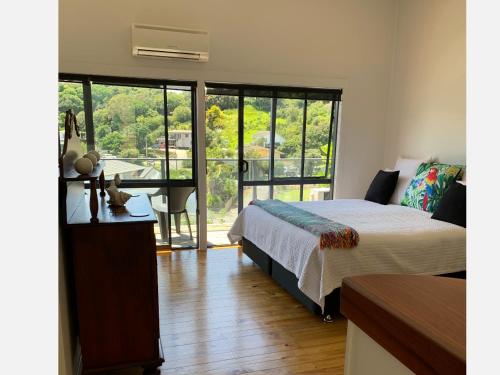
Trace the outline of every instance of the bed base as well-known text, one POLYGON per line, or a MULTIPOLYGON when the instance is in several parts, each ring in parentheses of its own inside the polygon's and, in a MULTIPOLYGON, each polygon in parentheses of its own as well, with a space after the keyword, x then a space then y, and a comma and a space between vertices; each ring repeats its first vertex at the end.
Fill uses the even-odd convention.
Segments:
MULTIPOLYGON (((321 312, 321 307, 304 294, 298 287, 298 280, 294 274, 289 271, 250 241, 243 237, 242 244, 244 253, 279 285, 307 308, 311 312, 316 315, 321 315, 324 322, 332 322, 334 316, 341 315, 340 310, 340 287, 333 290, 330 294, 325 297, 325 306, 324 313, 321 312)), ((440 275, 441 276, 466 279, 466 270, 459 272, 440 275)))
POLYGON ((298 287, 298 280, 294 274, 289 271, 250 241, 243 237, 243 252, 278 284, 302 304, 311 312, 316 315, 322 315, 324 321, 329 322, 333 321, 333 316, 340 314, 340 288, 334 289, 325 299, 325 306, 324 313, 321 312, 321 307, 304 294, 298 287))

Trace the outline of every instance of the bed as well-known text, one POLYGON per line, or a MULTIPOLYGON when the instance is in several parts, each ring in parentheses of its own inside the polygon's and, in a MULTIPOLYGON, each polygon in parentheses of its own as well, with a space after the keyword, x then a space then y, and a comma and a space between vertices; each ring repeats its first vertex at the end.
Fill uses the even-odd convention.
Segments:
POLYGON ((243 241, 243 251, 266 272, 314 313, 329 315, 338 311, 337 296, 343 278, 347 276, 380 273, 391 273, 463 276, 466 269, 466 228, 432 219, 430 213, 399 205, 385 205, 357 199, 335 199, 337 200, 289 203, 295 206, 324 217, 352 227, 359 233, 359 243, 357 247, 349 249, 319 249, 317 236, 274 216, 254 205, 244 208, 229 231, 228 236, 231 242, 243 241))

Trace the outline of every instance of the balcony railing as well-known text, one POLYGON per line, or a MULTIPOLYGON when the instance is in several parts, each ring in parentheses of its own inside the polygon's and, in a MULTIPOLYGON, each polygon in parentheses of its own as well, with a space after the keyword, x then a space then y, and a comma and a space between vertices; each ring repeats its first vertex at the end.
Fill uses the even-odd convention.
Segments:
MULTIPOLYGON (((103 156, 102 159, 107 161, 107 168, 105 168, 106 178, 112 178, 114 174, 119 173, 122 179, 144 180, 167 179, 166 166, 166 160, 163 158, 139 157, 135 158, 113 157, 107 157, 103 156)), ((269 180, 269 166, 270 160, 267 158, 254 158, 245 160, 248 162, 248 172, 244 174, 244 179, 250 181, 265 180, 269 180)), ((301 158, 287 158, 285 159, 276 159, 274 175, 277 177, 300 177, 301 158)), ((192 159, 188 158, 169 158, 170 179, 191 179, 192 167, 192 159)), ((305 158, 304 174, 308 177, 325 177, 326 159, 322 158, 305 158)), ((216 158, 207 158, 207 168, 211 165, 222 164, 234 167, 236 172, 238 159, 216 158)))
MULTIPOLYGON (((207 158, 208 179, 207 194, 207 213, 208 239, 210 243, 217 244, 227 243, 227 232, 238 215, 238 192, 237 188, 238 174, 238 159, 207 158)), ((106 160, 105 173, 106 179, 112 179, 115 174, 119 173, 122 179, 152 181, 167 178, 165 159, 149 157, 128 158, 103 156, 102 160, 106 160)), ((248 171, 244 176, 246 181, 269 180, 269 158, 255 158, 247 160, 249 166, 248 171)), ((192 179, 192 158, 170 158, 169 163, 171 179, 192 179)), ((290 159, 279 159, 275 161, 275 177, 300 177, 300 157, 290 159)), ((274 187, 274 197, 283 200, 299 200, 300 187, 297 182, 291 181, 287 186, 274 187)), ((194 246, 197 235, 194 224, 192 225, 194 240, 189 239, 186 235, 188 231, 187 223, 182 217, 181 230, 182 235, 176 234, 175 230, 171 230, 173 246, 194 246)), ((243 192, 243 205, 246 206, 251 199, 269 199, 269 186, 245 186, 243 192)), ((305 174, 313 177, 315 172, 320 176, 324 176, 326 160, 319 158, 305 158, 305 174)), ((305 200, 328 199, 319 191, 328 189, 327 185, 317 185, 313 181, 313 185, 304 186, 303 196, 305 200)), ((192 194, 186 204, 191 223, 196 223, 196 215, 197 209, 196 194, 192 194)), ((135 192, 142 192, 153 194, 157 191, 158 187, 131 188, 135 192)), ((155 228, 158 241, 162 241, 158 224, 155 228)), ((151 199, 165 199, 160 196, 151 199)))

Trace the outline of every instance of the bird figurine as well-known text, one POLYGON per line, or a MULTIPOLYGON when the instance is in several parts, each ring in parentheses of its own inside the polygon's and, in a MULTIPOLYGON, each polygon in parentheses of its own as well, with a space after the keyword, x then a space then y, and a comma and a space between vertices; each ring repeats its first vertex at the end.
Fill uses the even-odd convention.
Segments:
POLYGON ((115 174, 114 179, 112 179, 109 186, 106 190, 110 198, 108 202, 111 206, 124 206, 125 204, 132 196, 131 194, 125 192, 119 191, 117 187, 121 184, 121 180, 119 174, 115 174))
POLYGON ((112 206, 124 206, 127 201, 129 200, 132 195, 128 193, 120 191, 117 188, 114 184, 111 184, 106 190, 109 196, 108 204, 112 206))

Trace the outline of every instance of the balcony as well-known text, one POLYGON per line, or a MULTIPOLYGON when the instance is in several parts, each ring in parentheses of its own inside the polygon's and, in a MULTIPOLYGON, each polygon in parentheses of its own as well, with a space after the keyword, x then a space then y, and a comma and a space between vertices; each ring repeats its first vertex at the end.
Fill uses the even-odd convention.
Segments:
MULTIPOLYGON (((209 245, 219 245, 228 244, 227 233, 238 214, 238 163, 236 159, 226 159, 208 158, 207 163, 207 233, 209 245)), ((111 180, 117 172, 122 180, 141 181, 150 183, 167 178, 166 167, 166 160, 158 158, 119 158, 102 156, 102 160, 106 160, 105 171, 105 180, 111 180)), ((188 224, 183 214, 181 218, 180 233, 177 233, 173 224, 171 229, 172 247, 180 248, 197 246, 196 194, 192 193, 186 203, 186 207, 191 225, 194 240, 190 240, 188 224)), ((247 160, 249 167, 245 177, 246 181, 269 180, 269 159, 265 158, 247 160)), ((189 157, 169 160, 169 172, 172 180, 191 180, 191 165, 192 161, 189 157)), ((300 177, 300 158, 294 159, 281 159, 276 162, 275 175, 287 178, 300 177)), ((290 185, 273 186, 274 198, 286 201, 300 201, 300 184, 290 183, 290 185)), ((243 186, 243 207, 247 206, 252 199, 269 199, 270 186, 243 186)), ((303 200, 314 200, 329 199, 329 186, 325 184, 304 185, 303 200)), ((326 160, 318 158, 305 158, 305 174, 309 176, 324 174, 326 160)), ((121 188, 132 193, 145 193, 152 195, 158 192, 159 186, 146 187, 121 188)), ((159 224, 155 224, 155 234, 158 245, 165 245, 169 243, 168 236, 162 238, 159 224)), ((161 196, 152 196, 151 200, 166 199, 161 196)))

